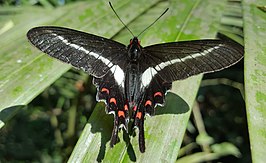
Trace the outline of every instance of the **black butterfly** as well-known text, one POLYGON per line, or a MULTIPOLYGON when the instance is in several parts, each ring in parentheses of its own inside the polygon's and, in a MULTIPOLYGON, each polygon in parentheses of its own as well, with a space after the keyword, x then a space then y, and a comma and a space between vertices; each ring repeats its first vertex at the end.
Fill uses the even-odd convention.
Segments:
POLYGON ((118 131, 122 126, 128 132, 128 122, 133 118, 133 127, 139 128, 139 147, 141 152, 145 152, 144 129, 144 118, 146 114, 154 115, 154 108, 158 105, 163 105, 166 93, 171 87, 173 81, 184 79, 197 74, 218 71, 237 63, 243 56, 244 51, 242 46, 237 43, 219 40, 202 40, 175 42, 154 45, 142 47, 137 37, 130 40, 130 44, 127 46, 109 39, 67 28, 47 26, 32 28, 27 34, 29 41, 40 50, 49 55, 64 62, 69 63, 76 68, 81 69, 93 76, 93 82, 98 91, 97 96, 97 101, 104 101, 106 104, 106 112, 114 114, 114 126, 110 144, 112 148, 118 139, 118 131))

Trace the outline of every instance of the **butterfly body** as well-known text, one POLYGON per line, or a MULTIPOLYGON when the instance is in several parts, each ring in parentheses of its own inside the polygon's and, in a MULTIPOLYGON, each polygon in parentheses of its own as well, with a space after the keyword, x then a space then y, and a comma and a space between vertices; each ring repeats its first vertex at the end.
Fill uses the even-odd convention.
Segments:
POLYGON ((132 63, 130 62, 127 67, 125 79, 125 84, 124 86, 125 90, 125 94, 129 102, 131 108, 137 103, 137 99, 138 95, 141 90, 140 89, 140 83, 141 85, 140 76, 141 74, 139 72, 139 64, 137 63, 132 63))
POLYGON ((144 119, 146 114, 154 115, 156 105, 164 105, 165 96, 167 92, 171 87, 173 81, 184 79, 197 74, 218 71, 237 63, 243 56, 244 51, 242 46, 236 43, 219 40, 200 40, 165 43, 142 47, 139 40, 135 37, 131 40, 129 45, 126 46, 113 40, 79 31, 67 28, 47 26, 32 28, 27 34, 28 39, 32 44, 45 53, 53 57, 71 65, 76 68, 81 69, 93 76, 93 83, 97 88, 97 101, 104 101, 106 104, 106 109, 107 113, 114 114, 114 127, 110 143, 112 147, 118 141, 118 131, 122 126, 128 132, 128 124, 132 118, 133 124, 133 128, 139 128, 139 145, 141 153, 145 151, 144 128, 144 119))

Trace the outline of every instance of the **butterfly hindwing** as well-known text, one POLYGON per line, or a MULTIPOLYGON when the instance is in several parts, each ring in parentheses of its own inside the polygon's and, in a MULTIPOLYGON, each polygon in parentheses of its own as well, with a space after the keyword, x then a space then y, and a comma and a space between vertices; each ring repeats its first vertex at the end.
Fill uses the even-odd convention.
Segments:
POLYGON ((114 114, 114 126, 111 138, 110 144, 112 148, 116 143, 118 139, 118 132, 119 128, 123 127, 127 131, 128 127, 129 117, 129 105, 124 94, 123 87, 117 84, 110 70, 104 77, 100 78, 93 78, 93 83, 97 88, 97 96, 96 94, 97 101, 104 101, 106 105, 106 112, 109 114, 114 114))
POLYGON ((165 102, 165 96, 168 90, 171 89, 172 83, 167 82, 160 77, 159 75, 154 75, 151 81, 151 82, 148 87, 147 86, 141 94, 137 108, 137 109, 134 113, 134 126, 138 128, 139 130, 139 147, 141 152, 145 152, 145 147, 144 128, 144 119, 147 114, 151 116, 155 115, 155 107, 158 105, 163 106, 165 102))

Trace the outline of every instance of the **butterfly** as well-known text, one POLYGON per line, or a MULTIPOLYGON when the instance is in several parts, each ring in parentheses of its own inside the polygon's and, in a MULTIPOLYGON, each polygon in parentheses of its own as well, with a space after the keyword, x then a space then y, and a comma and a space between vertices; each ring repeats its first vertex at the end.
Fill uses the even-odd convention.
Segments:
POLYGON ((51 26, 42 26, 30 29, 27 34, 28 40, 36 47, 50 56, 84 71, 93 77, 93 83, 97 88, 97 93, 96 97, 97 101, 104 101, 106 105, 106 113, 114 115, 114 125, 110 142, 111 148, 118 142, 118 132, 121 127, 128 132, 128 123, 132 120, 133 128, 139 128, 139 148, 141 152, 145 152, 144 121, 146 115, 154 115, 156 105, 164 105, 167 92, 171 87, 173 81, 185 79, 191 76, 203 73, 208 73, 218 71, 228 67, 236 63, 243 58, 244 48, 239 44, 232 41, 214 40, 208 39, 177 42, 173 42, 151 45, 146 47, 142 47, 137 37, 132 38, 128 46, 107 38, 67 28, 51 26))

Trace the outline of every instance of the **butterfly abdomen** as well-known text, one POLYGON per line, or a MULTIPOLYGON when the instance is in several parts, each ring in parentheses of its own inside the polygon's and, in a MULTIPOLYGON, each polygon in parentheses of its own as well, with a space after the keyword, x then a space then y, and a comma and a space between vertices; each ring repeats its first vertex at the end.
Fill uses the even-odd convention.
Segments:
POLYGON ((125 93, 126 97, 131 105, 130 108, 134 107, 134 105, 136 105, 139 95, 140 91, 141 91, 140 88, 141 81, 140 81, 139 64, 137 63, 129 63, 127 66, 126 70, 125 83, 125 93))

